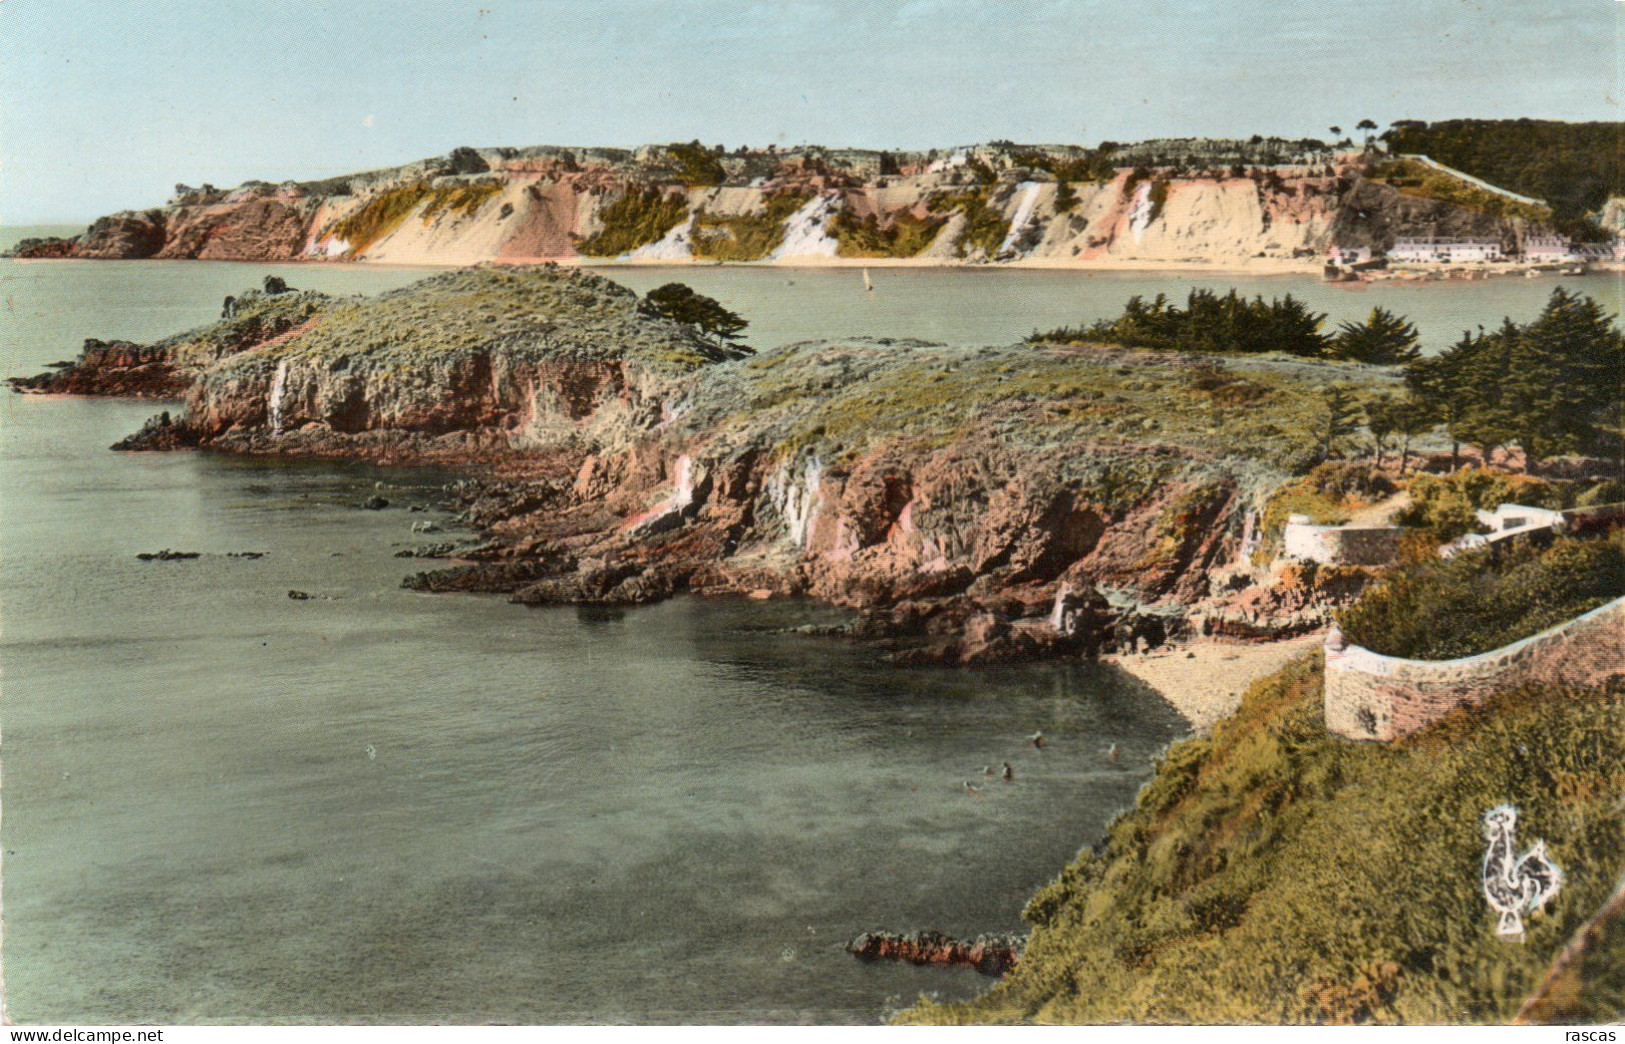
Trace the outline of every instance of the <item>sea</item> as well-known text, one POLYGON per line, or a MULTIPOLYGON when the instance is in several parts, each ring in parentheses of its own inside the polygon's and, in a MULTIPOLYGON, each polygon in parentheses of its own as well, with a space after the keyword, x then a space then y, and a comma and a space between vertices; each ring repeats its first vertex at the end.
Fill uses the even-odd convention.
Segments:
MULTIPOLYGON (((1021 932, 1024 901, 1106 831, 1187 726, 1154 692, 1108 665, 1042 665, 966 670, 891 667, 865 646, 797 630, 844 617, 814 602, 684 598, 619 612, 520 607, 499 597, 414 594, 400 585, 420 564, 395 553, 430 540, 471 538, 439 504, 455 473, 191 453, 118 454, 107 447, 170 403, 20 396, 0 393, 0 887, 6 1015, 17 1023, 875 1023, 920 998, 965 999, 993 982, 972 970, 858 962, 844 945, 862 931, 1021 932), (381 512, 358 507, 376 493, 392 502, 381 512), (430 538, 411 530, 425 519, 445 528, 430 538), (199 558, 140 560, 166 548, 199 558), (987 777, 1008 760, 1014 781, 987 777)), ((1346 288, 1303 277, 905 269, 875 270, 871 292, 854 269, 638 268, 605 272, 639 291, 681 280, 745 315, 755 345, 863 335, 1002 345, 1032 331, 1111 315, 1131 294, 1183 296, 1193 285, 1303 298, 1337 322, 1383 306, 1411 317, 1435 351, 1467 328, 1535 315, 1556 279, 1346 288)), ((213 320, 223 299, 277 273, 296 287, 370 295, 423 278, 426 269, 193 262, 0 262, 0 376, 30 374, 75 355, 84 338, 148 340, 213 320)), ((1619 306, 1616 278, 1592 275, 1563 282, 1619 306)))

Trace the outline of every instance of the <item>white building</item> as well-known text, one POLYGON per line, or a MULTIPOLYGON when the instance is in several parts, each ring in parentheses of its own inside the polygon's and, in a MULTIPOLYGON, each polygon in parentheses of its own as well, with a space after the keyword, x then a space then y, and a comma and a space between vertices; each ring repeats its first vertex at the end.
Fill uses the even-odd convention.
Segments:
POLYGON ((1452 263, 1502 260, 1504 255, 1498 240, 1487 238, 1461 237, 1398 237, 1393 248, 1388 251, 1388 257, 1394 260, 1430 263, 1452 263))
POLYGON ((1555 235, 1529 235, 1524 238, 1522 250, 1524 260, 1533 262, 1570 260, 1574 255, 1572 245, 1568 239, 1555 235))

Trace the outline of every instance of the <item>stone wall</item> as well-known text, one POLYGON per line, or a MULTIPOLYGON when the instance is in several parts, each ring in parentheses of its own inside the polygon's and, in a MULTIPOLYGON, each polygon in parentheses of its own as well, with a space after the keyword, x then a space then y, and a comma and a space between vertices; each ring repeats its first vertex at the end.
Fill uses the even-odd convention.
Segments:
POLYGON ((1402 530, 1395 526, 1353 527, 1310 524, 1306 517, 1294 515, 1283 529, 1283 551, 1286 556, 1331 565, 1381 566, 1391 564, 1397 557, 1402 530))
POLYGON ((1595 685, 1625 675, 1625 598, 1621 598, 1558 627, 1485 654, 1447 661, 1423 661, 1384 656, 1358 646, 1346 645, 1335 626, 1327 638, 1325 649, 1325 723, 1330 732, 1350 739, 1388 741, 1409 735, 1433 723, 1458 706, 1469 705, 1502 690, 1529 683, 1595 685))

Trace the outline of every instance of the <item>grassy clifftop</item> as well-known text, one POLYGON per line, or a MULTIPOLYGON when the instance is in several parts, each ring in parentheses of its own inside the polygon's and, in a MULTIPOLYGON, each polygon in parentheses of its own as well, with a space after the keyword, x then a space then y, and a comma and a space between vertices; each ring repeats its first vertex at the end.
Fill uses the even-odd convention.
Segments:
POLYGON ((377 358, 422 359, 476 349, 504 348, 513 358, 593 360, 628 358, 677 373, 738 354, 716 346, 690 329, 648 313, 632 290, 591 273, 545 267, 510 267, 486 265, 444 273, 374 297, 346 299, 328 304, 309 324, 287 339, 258 349, 246 363, 285 358, 329 361, 365 353, 377 358))
MULTIPOLYGON (((1172 747, 1134 809, 1118 819, 1098 849, 1083 854, 1028 904, 1032 940, 1018 969, 977 1001, 948 1006, 922 1005, 902 1014, 904 1022, 1207 1023, 1498 1023, 1513 1020, 1563 945, 1607 900, 1625 865, 1620 842, 1625 823, 1625 687, 1599 693, 1527 690, 1502 695, 1393 746, 1354 745, 1326 735, 1321 714, 1321 667, 1317 653, 1252 686, 1237 714, 1206 737, 1172 747), (1519 807, 1519 850, 1542 838, 1569 880, 1544 914, 1528 919, 1524 945, 1497 940, 1494 916, 1479 891, 1483 813, 1504 802, 1519 807)), ((1590 955, 1562 1017, 1582 1021, 1618 1019, 1625 1010, 1619 954, 1602 946, 1590 955)))
POLYGON ((842 343, 803 343, 763 352, 751 359, 711 375, 686 423, 695 430, 746 428, 769 431, 788 452, 813 451, 827 461, 853 455, 879 439, 901 439, 935 447, 982 435, 1016 448, 1055 450, 1054 469, 1066 476, 1092 456, 1130 449, 1152 460, 1231 461, 1277 481, 1312 465, 1326 416, 1323 387, 1337 382, 1363 395, 1394 383, 1393 375, 1382 370, 1279 358, 1222 359, 1106 348, 1007 346, 970 348, 911 341, 859 340, 842 343))

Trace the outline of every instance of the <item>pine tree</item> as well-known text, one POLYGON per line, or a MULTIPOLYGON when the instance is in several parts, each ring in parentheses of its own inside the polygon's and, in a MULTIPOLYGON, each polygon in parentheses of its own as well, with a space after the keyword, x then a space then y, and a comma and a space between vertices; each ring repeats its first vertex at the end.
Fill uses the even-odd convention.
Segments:
POLYGON ((1426 402, 1408 396, 1396 403, 1393 413, 1394 428, 1401 440, 1399 475, 1402 479, 1408 468, 1412 440, 1436 426, 1438 422, 1437 412, 1426 402))
MULTIPOLYGON (((702 332, 716 338, 719 345, 736 341, 748 325, 748 321, 723 306, 715 299, 697 293, 685 284, 669 283, 650 291, 646 296, 646 302, 656 313, 676 322, 695 327, 702 332)), ((736 345, 734 350, 746 350, 736 345)))
POLYGON ((1328 354, 1335 358, 1380 365, 1398 365, 1412 362, 1420 356, 1416 326, 1381 307, 1375 307, 1364 323, 1345 322, 1341 324, 1328 349, 1328 354))
POLYGON ((1390 396, 1384 395, 1365 406, 1366 427, 1371 433, 1374 444, 1374 468, 1381 469, 1385 442, 1397 425, 1397 411, 1400 404, 1390 396))
POLYGON ((1330 459, 1338 443, 1350 436, 1358 426, 1359 411, 1348 392, 1340 386, 1332 386, 1322 390, 1323 403, 1327 414, 1323 429, 1321 460, 1330 459))

